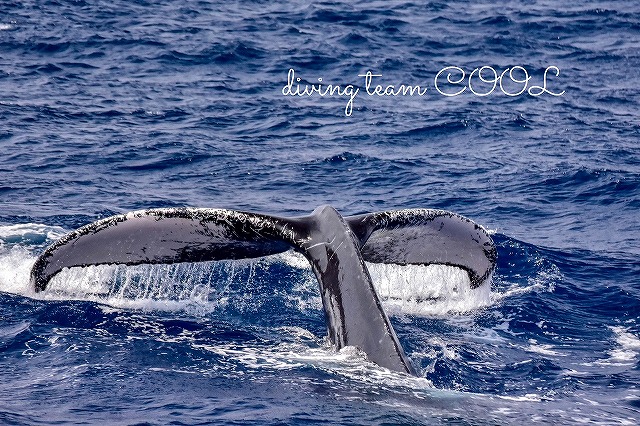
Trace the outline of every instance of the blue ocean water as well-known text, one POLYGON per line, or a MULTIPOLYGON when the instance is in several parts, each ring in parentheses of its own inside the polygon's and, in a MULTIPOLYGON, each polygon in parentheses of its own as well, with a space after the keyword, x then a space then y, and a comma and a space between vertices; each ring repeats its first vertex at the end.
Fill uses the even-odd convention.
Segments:
POLYGON ((424 2, 270 2, 32 0, 1 3, 0 13, 0 423, 5 424, 317 424, 638 424, 640 420, 640 215, 640 3, 633 1, 424 2), (413 207, 443 208, 466 215, 490 230, 498 247, 498 267, 492 282, 477 290, 456 291, 462 276, 445 268, 370 268, 400 340, 420 375, 415 378, 385 371, 349 349, 335 353, 329 345, 316 281, 303 259, 293 253, 252 261, 147 267, 95 267, 65 271, 45 293, 35 294, 27 282, 31 265, 46 246, 70 230, 108 215, 149 207, 183 206, 232 208, 284 215, 307 214, 320 204, 331 204, 344 214, 413 207), (360 89, 347 116, 348 95, 284 96, 291 68, 299 85, 331 84, 360 89), (374 86, 421 85, 426 95, 370 96, 365 87, 368 70, 374 86))

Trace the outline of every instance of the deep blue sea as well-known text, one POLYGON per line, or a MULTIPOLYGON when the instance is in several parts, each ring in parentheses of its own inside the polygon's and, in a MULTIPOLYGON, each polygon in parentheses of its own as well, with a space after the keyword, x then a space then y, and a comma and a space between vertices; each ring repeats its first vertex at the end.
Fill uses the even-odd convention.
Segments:
POLYGON ((637 425, 640 421, 640 3, 636 1, 327 1, 310 4, 298 1, 1 0, 0 5, 0 424, 226 424, 473 425, 578 424, 637 425), (229 208, 288 216, 305 215, 325 203, 346 215, 411 207, 443 208, 467 216, 489 230, 498 248, 498 266, 492 280, 476 290, 457 291, 462 275, 443 267, 370 267, 379 295, 419 376, 412 377, 380 368, 349 348, 336 351, 329 345, 317 282, 304 258, 291 252, 262 259, 158 266, 72 268, 60 274, 47 291, 36 294, 29 284, 29 271, 39 253, 67 232, 101 218, 138 209, 177 206, 229 208))

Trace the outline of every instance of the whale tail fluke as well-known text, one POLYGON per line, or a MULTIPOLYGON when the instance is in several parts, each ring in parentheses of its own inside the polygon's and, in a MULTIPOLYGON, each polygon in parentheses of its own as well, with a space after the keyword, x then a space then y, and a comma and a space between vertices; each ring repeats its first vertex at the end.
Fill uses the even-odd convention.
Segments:
POLYGON ((361 241, 363 259, 373 263, 389 263, 402 265, 413 264, 421 265, 438 264, 460 267, 468 273, 472 287, 476 288, 488 280, 495 269, 497 253, 494 243, 484 228, 464 217, 448 211, 429 209, 408 209, 374 213, 348 217, 346 219, 350 227, 361 241))
POLYGON ((356 346, 365 352, 371 361, 395 371, 413 374, 413 369, 403 350, 375 291, 365 262, 405 264, 445 264, 459 267, 467 271, 473 288, 487 280, 495 268, 496 250, 492 240, 483 228, 460 215, 440 210, 416 209, 392 211, 344 217, 330 206, 317 208, 310 216, 289 218, 221 209, 173 208, 138 211, 103 219, 80 228, 66 235, 49 247, 38 257, 31 271, 31 282, 37 292, 45 290, 51 278, 64 268, 104 264, 122 264, 129 265, 211 261, 216 260, 254 258, 281 253, 293 248, 307 257, 319 282, 330 340, 338 349, 347 345, 356 346))

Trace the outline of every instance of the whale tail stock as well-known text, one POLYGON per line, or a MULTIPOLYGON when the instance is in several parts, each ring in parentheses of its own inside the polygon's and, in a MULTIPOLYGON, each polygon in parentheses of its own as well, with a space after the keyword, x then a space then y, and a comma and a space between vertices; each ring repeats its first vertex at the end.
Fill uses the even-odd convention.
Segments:
POLYGON ((490 237, 483 228, 462 216, 442 210, 414 209, 391 211, 343 217, 331 206, 322 206, 306 217, 287 218, 221 209, 174 208, 137 211, 100 220, 68 233, 44 251, 35 262, 31 272, 31 282, 37 292, 45 290, 51 278, 64 268, 103 264, 159 264, 253 258, 285 252, 292 248, 306 255, 318 280, 330 339, 338 350, 346 345, 359 347, 371 361, 392 370, 412 374, 413 369, 402 348, 376 293, 365 262, 407 264, 442 264, 460 267, 468 273, 472 287, 477 287, 489 278, 495 267, 496 249, 490 237))

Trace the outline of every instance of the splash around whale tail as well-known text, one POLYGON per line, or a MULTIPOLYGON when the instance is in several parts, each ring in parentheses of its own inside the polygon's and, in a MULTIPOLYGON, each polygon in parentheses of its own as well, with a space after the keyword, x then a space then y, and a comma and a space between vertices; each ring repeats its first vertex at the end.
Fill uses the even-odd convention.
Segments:
POLYGON ((457 214, 441 210, 417 209, 390 211, 343 217, 331 206, 318 207, 310 216, 288 218, 221 209, 183 208, 153 209, 128 213, 103 219, 80 228, 66 235, 45 250, 36 261, 31 272, 31 282, 37 292, 45 290, 51 278, 64 268, 104 264, 159 264, 253 258, 280 253, 292 248, 303 253, 310 263, 319 283, 330 339, 337 349, 348 345, 359 347, 371 361, 392 370, 412 374, 413 369, 402 348, 376 293, 365 262, 402 264, 446 264, 467 270, 472 287, 477 287, 490 277, 496 265, 496 249, 490 237, 482 227, 457 214))

